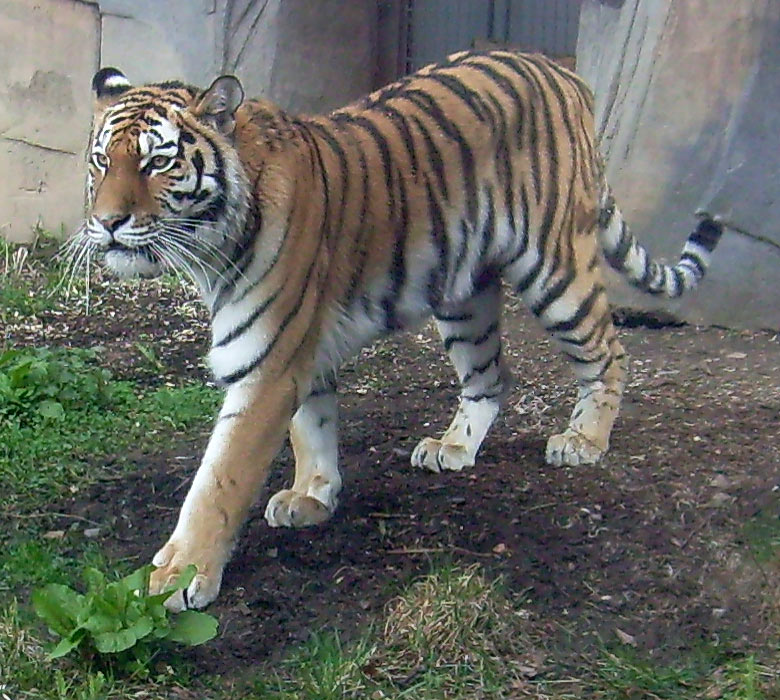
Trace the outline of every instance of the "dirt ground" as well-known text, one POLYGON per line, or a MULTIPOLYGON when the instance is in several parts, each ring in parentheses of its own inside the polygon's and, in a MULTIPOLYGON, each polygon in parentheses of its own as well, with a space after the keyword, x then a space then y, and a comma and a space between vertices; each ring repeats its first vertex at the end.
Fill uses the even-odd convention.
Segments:
MULTIPOLYGON (((412 469, 408 458, 419 437, 437 433, 448 424, 457 392, 454 376, 430 327, 369 348, 342 372, 341 460, 346 484, 337 515, 321 528, 298 531, 269 529, 262 516, 268 496, 292 481, 291 453, 285 449, 247 524, 225 574, 221 597, 209 610, 220 618, 220 639, 191 653, 203 671, 240 675, 250 663, 281 657, 319 628, 337 628, 346 640, 380 616, 384 605, 403 583, 429 570, 431 560, 445 559, 464 565, 478 562, 523 596, 546 657, 541 664, 581 666, 600 644, 627 643, 667 661, 705 641, 761 652, 778 639, 778 561, 762 557, 754 541, 763 523, 776 528, 780 510, 780 339, 777 334, 657 324, 622 327, 621 336, 629 352, 631 376, 608 456, 597 466, 553 469, 542 460, 546 438, 564 426, 576 394, 570 370, 523 308, 509 307, 504 328, 516 385, 473 470, 439 475, 412 469)), ((200 361, 207 348, 207 330, 197 302, 154 283, 116 296, 99 287, 90 314, 45 313, 39 325, 16 328, 11 335, 19 343, 104 347, 105 365, 117 375, 149 384, 207 375, 200 361), (162 374, 151 373, 138 344, 152 349, 165 369, 162 374)), ((147 561, 168 534, 206 441, 206 434, 189 436, 162 453, 129 455, 136 471, 120 479, 110 462, 96 488, 57 507, 101 525, 104 545, 112 557, 147 561)))

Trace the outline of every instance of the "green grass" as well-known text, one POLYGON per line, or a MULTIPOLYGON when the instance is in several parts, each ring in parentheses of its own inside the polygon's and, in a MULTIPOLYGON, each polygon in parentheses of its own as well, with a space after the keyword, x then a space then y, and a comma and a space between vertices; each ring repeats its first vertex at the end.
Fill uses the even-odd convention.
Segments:
POLYGON ((0 398, 6 397, 0 411, 4 419, 0 425, 0 491, 6 494, 0 513, 16 514, 34 511, 37 505, 55 500, 65 492, 83 488, 94 478, 96 466, 132 447, 136 449, 152 448, 178 433, 204 427, 211 421, 219 403, 219 392, 200 383, 191 383, 176 387, 159 387, 142 393, 131 382, 111 380, 109 371, 96 366, 97 354, 65 349, 51 351, 44 349, 0 353, 0 398), (2 358, 13 353, 12 361, 3 366, 2 358))
POLYGON ((414 583, 388 605, 384 627, 368 630, 361 639, 347 646, 343 645, 336 634, 315 634, 305 647, 286 661, 275 677, 258 679, 246 700, 331 700, 373 698, 406 698, 418 700, 464 700, 512 697, 521 677, 519 659, 533 651, 525 614, 517 601, 509 598, 498 581, 488 579, 477 567, 461 568, 445 564, 414 583))
POLYGON ((703 645, 682 655, 676 664, 661 664, 646 654, 641 654, 630 648, 604 650, 603 655, 597 665, 597 673, 593 683, 593 691, 598 693, 597 697, 607 700, 643 700, 647 698, 655 700, 695 700, 699 698, 717 698, 721 700, 777 700, 780 696, 779 670, 760 665, 751 655, 729 656, 726 650, 712 645, 703 645))
POLYGON ((760 511, 746 522, 742 531, 742 537, 752 555, 758 563, 765 564, 777 558, 780 551, 780 507, 776 504, 774 509, 768 509, 760 511))
POLYGON ((28 245, 9 244, 0 235, 0 323, 5 324, 23 317, 31 317, 55 307, 62 287, 61 271, 59 266, 50 262, 52 253, 58 244, 52 237, 42 232, 38 232, 34 242, 28 245))

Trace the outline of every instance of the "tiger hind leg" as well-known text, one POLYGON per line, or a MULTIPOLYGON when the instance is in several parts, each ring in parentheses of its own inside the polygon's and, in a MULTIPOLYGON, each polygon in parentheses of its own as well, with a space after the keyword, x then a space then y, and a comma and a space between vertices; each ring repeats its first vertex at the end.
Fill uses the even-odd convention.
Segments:
POLYGON ((440 439, 424 438, 413 451, 411 461, 413 465, 436 472, 443 470, 459 471, 474 464, 477 453, 488 431, 499 412, 507 387, 509 376, 502 359, 499 323, 502 299, 500 284, 495 280, 490 280, 483 289, 466 302, 436 315, 437 327, 460 380, 461 386, 458 409, 449 427, 440 439))
POLYGON ((583 235, 578 242, 581 249, 572 248, 569 263, 560 266, 559 275, 549 275, 543 284, 528 284, 527 277, 520 280, 518 289, 535 314, 557 340, 564 355, 572 363, 578 382, 578 398, 565 431, 549 438, 546 449, 546 462, 558 466, 596 463, 608 449, 611 430, 618 413, 626 377, 626 355, 616 335, 602 278, 594 239, 583 235))
POLYGON ((337 431, 338 411, 335 385, 323 383, 316 387, 294 414, 290 424, 290 436, 296 463, 294 483, 290 489, 285 489, 277 493, 269 500, 265 513, 268 524, 273 527, 291 527, 300 528, 319 524, 330 518, 337 506, 337 499, 342 483, 338 465, 338 438, 337 431))

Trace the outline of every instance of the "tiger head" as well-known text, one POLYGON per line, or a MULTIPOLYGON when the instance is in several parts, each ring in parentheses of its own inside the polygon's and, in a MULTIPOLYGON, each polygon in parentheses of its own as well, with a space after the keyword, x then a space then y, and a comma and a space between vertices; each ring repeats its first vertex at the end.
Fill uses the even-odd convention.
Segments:
POLYGON ((235 113, 243 100, 243 90, 235 76, 221 76, 205 92, 175 81, 134 87, 119 70, 104 67, 94 76, 92 86, 96 103, 88 155, 87 214, 81 236, 88 251, 101 251, 107 267, 122 277, 155 277, 168 267, 184 272, 203 285, 223 253, 232 231, 241 231, 247 208, 246 176, 230 143, 235 126, 235 113))

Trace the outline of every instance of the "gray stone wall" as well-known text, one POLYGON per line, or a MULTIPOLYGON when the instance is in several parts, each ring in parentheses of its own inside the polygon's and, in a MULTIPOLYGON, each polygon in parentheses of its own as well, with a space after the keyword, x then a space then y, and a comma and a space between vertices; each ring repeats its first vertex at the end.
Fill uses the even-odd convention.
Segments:
POLYGON ((84 153, 91 119, 90 80, 99 66, 114 66, 123 70, 131 81, 139 83, 175 78, 206 87, 221 72, 238 74, 249 96, 262 95, 293 111, 327 111, 371 90, 374 81, 377 5, 371 0, 127 0, 35 0, 1 0, 0 5, 0 191, 0 234, 12 240, 31 240, 36 225, 56 234, 71 232, 80 222, 83 208, 84 153))
POLYGON ((688 321, 729 326, 780 328, 780 169, 777 155, 780 151, 780 2, 773 0, 626 0, 622 3, 583 0, 577 58, 578 69, 595 89, 598 131, 610 181, 630 225, 652 253, 673 261, 695 221, 692 214, 700 208, 723 217, 730 225, 714 257, 711 273, 700 289, 681 303, 655 302, 616 283, 612 296, 617 303, 642 308, 669 308, 688 321))
POLYGON ((83 179, 82 168, 85 139, 91 116, 91 103, 89 78, 96 68, 99 49, 99 16, 96 6, 86 3, 57 0, 3 0, 0 8, 0 170, 0 234, 14 240, 30 239, 34 226, 40 225, 55 233, 71 230, 78 220, 83 200, 83 179))

